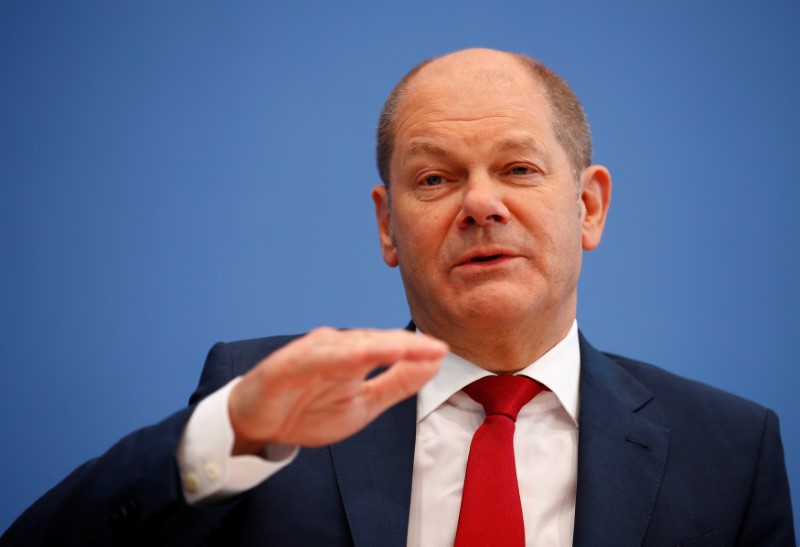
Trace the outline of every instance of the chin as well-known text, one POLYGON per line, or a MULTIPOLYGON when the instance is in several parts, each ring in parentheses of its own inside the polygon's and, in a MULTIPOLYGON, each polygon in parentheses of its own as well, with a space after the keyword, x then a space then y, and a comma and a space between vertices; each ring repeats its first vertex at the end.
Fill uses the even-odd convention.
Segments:
POLYGON ((497 327, 507 323, 518 326, 524 323, 525 317, 530 317, 534 308, 536 308, 536 298, 532 298, 530 294, 522 294, 518 291, 488 291, 481 294, 470 295, 461 305, 461 315, 465 321, 473 325, 484 325, 488 327, 497 327))

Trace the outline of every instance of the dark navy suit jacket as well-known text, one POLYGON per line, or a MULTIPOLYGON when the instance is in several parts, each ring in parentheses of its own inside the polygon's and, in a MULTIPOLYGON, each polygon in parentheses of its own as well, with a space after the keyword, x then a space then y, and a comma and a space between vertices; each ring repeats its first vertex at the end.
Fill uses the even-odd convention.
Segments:
MULTIPOLYGON (((416 398, 411 398, 390 409, 360 433, 334 445, 300 451, 297 460, 254 489, 224 503, 207 507, 188 507, 183 498, 174 452, 195 403, 249 368, 294 337, 274 337, 214 346, 209 355, 190 407, 155 425, 130 434, 99 458, 81 466, 18 519, 0 540, 1 544, 120 545, 405 546, 407 532, 416 421, 416 398)), ((581 337, 581 361, 578 476, 574 544, 581 546, 795 546, 789 491, 777 418, 771 410, 702 384, 684 379, 650 365, 598 352, 581 337)))

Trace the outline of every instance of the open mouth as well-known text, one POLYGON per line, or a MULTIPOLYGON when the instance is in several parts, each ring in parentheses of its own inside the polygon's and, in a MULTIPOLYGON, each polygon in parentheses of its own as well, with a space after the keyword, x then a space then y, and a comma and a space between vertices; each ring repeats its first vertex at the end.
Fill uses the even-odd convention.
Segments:
POLYGON ((474 257, 469 261, 472 262, 487 262, 501 258, 504 255, 498 254, 493 254, 495 255, 482 256, 474 257))

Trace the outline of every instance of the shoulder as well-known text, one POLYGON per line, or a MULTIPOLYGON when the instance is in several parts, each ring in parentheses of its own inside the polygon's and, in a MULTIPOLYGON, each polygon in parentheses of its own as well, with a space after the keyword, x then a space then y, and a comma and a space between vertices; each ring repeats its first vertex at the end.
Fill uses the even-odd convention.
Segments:
POLYGON ((224 343, 219 343, 214 346, 209 353, 210 355, 216 352, 225 354, 235 368, 235 372, 242 373, 248 370, 268 355, 304 335, 304 333, 300 334, 280 335, 258 338, 241 340, 224 343))
POLYGON ((706 530, 716 525, 725 544, 737 543, 751 545, 795 545, 786 539, 793 536, 790 498, 778 418, 772 410, 739 396, 697 381, 683 377, 651 364, 614 354, 598 352, 587 345, 588 360, 586 370, 594 382, 593 387, 604 386, 604 398, 623 402, 638 419, 658 427, 668 439, 667 457, 654 514, 648 534, 656 538, 659 530, 674 530, 677 526, 702 525, 706 530), (626 397, 619 394, 626 391, 636 395, 626 397))
POLYGON ((652 395, 655 406, 666 416, 673 427, 680 425, 693 429, 706 424, 715 430, 733 433, 746 429, 760 431, 765 426, 765 422, 775 418, 775 414, 760 404, 702 382, 683 377, 655 365, 615 354, 611 353, 602 354, 646 388, 652 395))
POLYGON ((227 342, 217 342, 209 351, 196 389, 190 399, 190 404, 195 403, 209 395, 226 384, 235 377, 243 375, 270 354, 303 335, 304 334, 294 334, 290 335, 281 335, 227 342))

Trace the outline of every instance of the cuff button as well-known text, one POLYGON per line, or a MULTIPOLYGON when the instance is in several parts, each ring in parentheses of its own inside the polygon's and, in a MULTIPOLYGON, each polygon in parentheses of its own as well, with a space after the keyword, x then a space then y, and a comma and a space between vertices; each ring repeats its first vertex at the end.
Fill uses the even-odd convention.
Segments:
POLYGON ((193 473, 187 473, 183 479, 183 485, 185 490, 190 493, 194 493, 198 491, 200 484, 199 478, 193 473))

